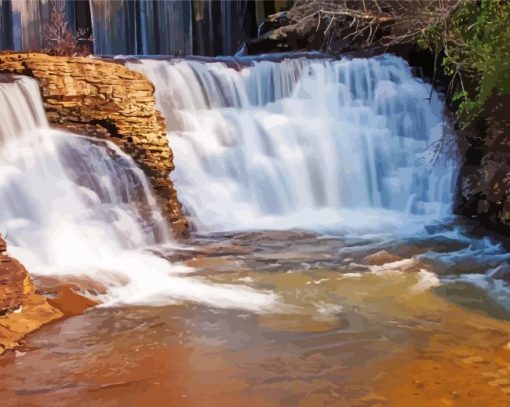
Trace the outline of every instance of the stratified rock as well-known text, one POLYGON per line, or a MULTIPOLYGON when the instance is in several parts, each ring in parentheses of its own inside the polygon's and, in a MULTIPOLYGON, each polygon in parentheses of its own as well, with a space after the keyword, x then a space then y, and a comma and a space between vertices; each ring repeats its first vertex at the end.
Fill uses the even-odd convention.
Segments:
POLYGON ((0 73, 14 73, 32 76, 39 81, 48 118, 53 125, 64 128, 77 133, 111 140, 134 159, 146 173, 156 193, 161 207, 171 223, 177 235, 183 235, 187 232, 188 222, 184 216, 169 174, 174 169, 173 158, 166 136, 166 124, 162 114, 155 108, 154 86, 143 74, 130 70, 119 63, 80 57, 56 57, 38 53, 0 53, 0 73))
POLYGON ((36 294, 35 290, 27 271, 17 260, 5 254, 6 248, 5 241, 0 237, 0 354, 7 350, 18 346, 21 338, 30 332, 39 328, 43 325, 64 315, 60 311, 49 304, 44 296, 36 294))

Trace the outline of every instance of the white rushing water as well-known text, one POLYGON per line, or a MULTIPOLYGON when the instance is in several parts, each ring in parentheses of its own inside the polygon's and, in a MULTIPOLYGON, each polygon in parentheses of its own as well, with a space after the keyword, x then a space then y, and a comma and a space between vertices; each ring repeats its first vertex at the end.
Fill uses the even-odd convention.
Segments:
POLYGON ((76 276, 89 279, 104 286, 105 292, 100 298, 106 306, 126 303, 158 305, 171 303, 177 300, 190 300, 220 307, 232 307, 258 311, 272 307, 274 300, 273 294, 258 292, 242 286, 214 285, 184 274, 192 273, 193 269, 171 263, 150 251, 173 244, 145 176, 132 160, 111 143, 82 137, 50 129, 47 123, 37 82, 27 77, 8 76, 0 79, 0 231, 7 239, 10 253, 20 259, 31 273, 61 276, 76 276))
POLYGON ((157 101, 169 124, 169 141, 174 153, 176 168, 173 176, 179 195, 196 226, 202 230, 219 230, 259 228, 322 227, 361 230, 403 228, 405 223, 423 224, 424 219, 437 219, 448 213, 452 199, 455 166, 453 160, 433 163, 435 147, 443 134, 443 103, 430 85, 413 76, 405 60, 389 55, 370 59, 285 59, 281 62, 251 61, 249 66, 235 69, 224 63, 182 60, 164 61, 145 60, 129 64, 131 68, 144 72, 155 83, 157 101))

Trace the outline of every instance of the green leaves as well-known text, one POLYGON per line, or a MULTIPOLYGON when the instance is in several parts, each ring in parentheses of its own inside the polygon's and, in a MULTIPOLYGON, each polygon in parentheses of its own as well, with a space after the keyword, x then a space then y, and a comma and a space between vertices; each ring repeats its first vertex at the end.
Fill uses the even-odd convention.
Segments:
POLYGON ((445 73, 451 77, 453 82, 451 87, 453 103, 458 105, 456 113, 461 126, 466 128, 485 108, 489 99, 494 95, 510 95, 510 2, 502 0, 483 0, 479 2, 466 0, 446 19, 427 29, 418 41, 419 46, 436 51, 441 48, 445 53, 441 64, 445 73), (464 87, 465 77, 475 84, 468 91, 464 87))

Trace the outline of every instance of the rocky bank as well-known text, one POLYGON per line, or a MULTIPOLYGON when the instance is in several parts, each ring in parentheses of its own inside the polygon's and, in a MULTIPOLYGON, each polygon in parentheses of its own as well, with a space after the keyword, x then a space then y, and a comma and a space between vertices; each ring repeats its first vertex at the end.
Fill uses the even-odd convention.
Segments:
POLYGON ((162 114, 155 108, 154 86, 143 74, 132 71, 119 63, 81 57, 60 57, 37 53, 0 53, 0 73, 12 73, 28 75, 38 80, 49 122, 54 126, 61 127, 76 133, 110 140, 116 143, 123 151, 132 156, 137 163, 146 173, 157 195, 160 205, 170 222, 177 236, 185 235, 189 224, 184 216, 169 174, 174 169, 172 153, 166 139, 166 124, 162 114))
POLYGON ((510 97, 492 95, 487 108, 470 127, 463 132, 463 137, 465 144, 464 162, 460 172, 457 211, 462 214, 479 220, 482 224, 508 236, 510 223, 510 120, 508 116, 510 103, 510 97))
POLYGON ((0 354, 19 345, 22 337, 49 322, 63 316, 62 312, 50 305, 44 296, 36 294, 34 286, 24 266, 15 259, 6 254, 6 244, 0 235, 0 354))

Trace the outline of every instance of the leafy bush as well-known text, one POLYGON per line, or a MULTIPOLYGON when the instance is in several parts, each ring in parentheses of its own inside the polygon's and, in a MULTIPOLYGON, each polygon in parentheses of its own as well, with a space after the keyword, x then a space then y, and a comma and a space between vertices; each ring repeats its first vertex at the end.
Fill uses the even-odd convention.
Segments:
POLYGON ((473 1, 465 0, 460 1, 454 11, 439 22, 425 30, 419 41, 419 44, 443 55, 441 64, 446 74, 451 77, 449 91, 452 101, 456 107, 456 113, 461 127, 468 127, 487 106, 490 99, 495 96, 504 96, 510 94, 510 3, 504 0, 489 0, 473 1))

